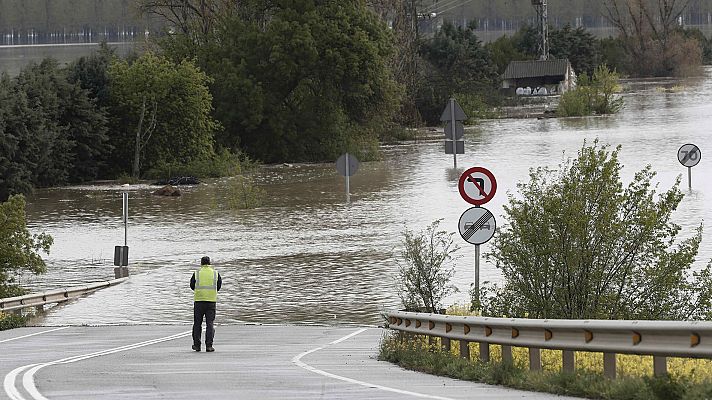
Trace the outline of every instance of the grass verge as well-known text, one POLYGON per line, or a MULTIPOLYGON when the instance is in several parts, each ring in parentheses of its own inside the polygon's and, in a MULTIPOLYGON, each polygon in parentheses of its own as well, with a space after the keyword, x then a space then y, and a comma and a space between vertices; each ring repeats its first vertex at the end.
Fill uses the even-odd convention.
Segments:
MULTIPOLYGON (((609 379, 594 371, 586 370, 578 370, 574 373, 566 373, 559 370, 538 372, 530 372, 523 363, 520 357, 515 357, 514 363, 504 363, 496 361, 487 363, 465 360, 457 355, 457 342, 453 340, 453 352, 444 352, 439 350, 439 346, 428 344, 423 337, 394 332, 387 335, 381 342, 379 359, 394 363, 404 368, 431 374, 510 387, 524 390, 600 399, 623 400, 664 399, 668 400, 685 399, 712 399, 712 378, 708 375, 700 379, 692 379, 681 374, 672 373, 667 377, 639 376, 623 376, 614 380, 609 379)), ((492 346, 493 351, 500 346, 492 346)), ((474 349, 471 344, 471 355, 474 349)))

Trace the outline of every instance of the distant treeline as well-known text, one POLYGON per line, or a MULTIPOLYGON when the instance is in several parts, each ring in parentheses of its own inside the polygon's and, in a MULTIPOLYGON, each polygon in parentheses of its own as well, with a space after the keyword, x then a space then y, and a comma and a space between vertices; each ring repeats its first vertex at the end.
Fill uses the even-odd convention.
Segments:
MULTIPOLYGON (((161 30, 163 22, 140 15, 136 0, 0 0, 0 44, 22 44, 76 42, 99 42, 105 38, 109 40, 128 39, 147 31, 156 32, 161 30)), ((417 8, 421 16, 420 25, 423 32, 433 32, 447 22, 462 27, 473 21, 477 24, 477 30, 492 30, 515 31, 534 21, 535 13, 530 0, 465 1, 435 0, 419 0, 417 8)), ((599 28, 608 26, 604 0, 548 0, 549 22, 557 29, 569 24, 574 27, 599 28)), ((684 25, 712 25, 712 0, 692 0, 682 17, 684 25)))
MULTIPOLYGON (((426 12, 434 11, 438 14, 442 14, 443 18, 456 22, 464 18, 471 20, 488 19, 495 23, 496 19, 511 20, 525 20, 535 17, 535 12, 530 0, 463 1, 456 2, 444 0, 423 0, 421 9, 426 12)), ((573 26, 599 27, 606 23, 606 9, 604 0, 548 0, 548 13, 550 22, 557 27, 569 24, 573 26)), ((701 25, 712 24, 712 3, 708 0, 692 0, 683 16, 684 24, 701 25)))
POLYGON ((76 42, 98 42, 105 39, 110 41, 121 40, 129 40, 133 37, 143 35, 146 30, 155 32, 161 29, 161 23, 153 19, 140 15, 135 0, 0 0, 0 44, 26 44, 76 42))

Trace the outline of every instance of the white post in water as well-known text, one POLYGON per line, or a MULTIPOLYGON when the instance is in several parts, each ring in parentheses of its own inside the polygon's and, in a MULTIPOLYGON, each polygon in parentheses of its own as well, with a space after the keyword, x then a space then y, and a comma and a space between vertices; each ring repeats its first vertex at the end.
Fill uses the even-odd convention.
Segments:
POLYGON ((347 203, 350 202, 350 173, 349 158, 349 154, 348 151, 345 155, 345 180, 346 178, 345 185, 347 199, 347 203))
POLYGON ((692 190, 691 183, 691 168, 693 167, 688 167, 688 187, 690 191, 692 190))
POLYGON ((122 193, 123 205, 123 217, 125 232, 125 239, 124 246, 127 246, 127 232, 128 210, 128 192, 124 192, 122 193))
POLYGON ((455 99, 451 97, 450 102, 450 107, 451 113, 450 117, 451 121, 451 131, 453 142, 453 148, 454 168, 457 169, 457 156, 456 158, 457 150, 456 125, 455 116, 455 99))

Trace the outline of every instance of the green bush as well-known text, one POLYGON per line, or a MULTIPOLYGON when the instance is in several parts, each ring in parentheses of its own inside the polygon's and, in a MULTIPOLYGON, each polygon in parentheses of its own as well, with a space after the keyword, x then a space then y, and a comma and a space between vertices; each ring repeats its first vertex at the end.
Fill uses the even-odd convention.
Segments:
POLYGON ((465 123, 472 126, 479 119, 487 119, 496 118, 497 114, 491 104, 495 102, 494 98, 490 98, 487 102, 480 94, 467 94, 459 93, 454 96, 465 113, 468 117, 465 123))
POLYGON ((8 330, 25 326, 27 322, 27 318, 19 315, 11 314, 6 314, 0 313, 0 331, 8 330))
POLYGON ((262 205, 265 195, 265 191, 254 183, 249 177, 242 176, 238 176, 229 184, 228 197, 226 204, 228 208, 233 210, 246 209, 251 209, 256 208, 262 205))
POLYGON ((168 179, 179 176, 192 176, 200 178, 213 178, 240 175, 243 171, 254 169, 257 164, 246 156, 242 154, 236 154, 224 149, 223 151, 206 158, 195 159, 186 163, 174 162, 160 162, 153 168, 146 172, 145 176, 150 179, 168 179))
POLYGON ((575 89, 562 95, 559 106, 557 111, 559 116, 567 117, 570 116, 582 116, 596 114, 613 114, 618 112, 624 106, 623 98, 617 97, 616 93, 620 92, 620 85, 618 84, 619 76, 615 71, 611 71, 606 67, 602 65, 595 69, 593 75, 590 79, 585 75, 579 76, 579 80, 575 89))
POLYGON ((132 176, 125 172, 121 172, 117 177, 116 180, 117 180, 119 184, 135 184, 139 182, 140 181, 139 179, 132 176))
POLYGON ((612 151, 595 141, 591 147, 584 142, 576 158, 566 160, 557 171, 541 168, 530 170, 530 181, 517 184, 519 194, 509 196, 509 204, 504 206, 506 222, 492 243, 492 252, 487 255, 502 272, 504 283, 501 287, 490 286, 480 298, 483 315, 538 318, 584 319, 707 320, 712 316, 712 265, 692 270, 702 238, 702 225, 684 241, 677 238, 681 230, 671 217, 683 198, 678 179, 670 189, 658 193, 654 183, 655 173, 649 165, 637 172, 627 186, 621 179, 622 166, 618 158, 620 147, 612 151))
POLYGON ((406 309, 411 311, 438 312, 442 306, 442 300, 449 294, 458 290, 450 281, 454 274, 454 270, 451 266, 455 259, 454 254, 459 250, 459 246, 453 242, 453 233, 444 231, 438 230, 439 224, 442 220, 436 220, 424 230, 419 232, 414 232, 406 228, 403 234, 403 248, 396 278, 397 293, 406 309))
POLYGON ((585 88, 577 88, 576 90, 568 91, 561 96, 557 111, 558 115, 563 117, 586 116, 591 114, 588 99, 588 90, 585 88))
POLYGON ((24 290, 17 284, 17 278, 24 273, 40 274, 46 272, 46 266, 39 253, 48 253, 53 242, 52 237, 46 234, 31 234, 27 228, 24 195, 13 195, 5 202, 0 203, 0 255, 0 297, 9 297, 22 294, 24 290))

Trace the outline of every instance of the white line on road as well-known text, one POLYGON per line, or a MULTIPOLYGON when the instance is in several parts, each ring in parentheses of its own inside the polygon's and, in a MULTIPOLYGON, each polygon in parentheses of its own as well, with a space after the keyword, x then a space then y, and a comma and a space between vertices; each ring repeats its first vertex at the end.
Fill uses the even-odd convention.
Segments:
POLYGON ((19 373, 28 368, 35 366, 37 364, 30 364, 16 369, 7 374, 4 380, 4 390, 11 400, 25 400, 19 392, 14 385, 16 377, 19 373))
POLYGON ((29 337, 48 333, 60 330, 66 329, 69 327, 60 327, 58 328, 57 328, 45 331, 37 332, 30 334, 22 336, 7 339, 1 340, 0 339, 0 343, 3 343, 12 341, 29 337))
POLYGON ((7 375, 4 380, 4 390, 10 396, 11 400, 27 400, 19 392, 16 388, 15 383, 17 375, 26 370, 22 379, 24 389, 28 392, 31 398, 37 400, 47 400, 37 389, 34 382, 34 374, 39 370, 47 366, 61 364, 68 364, 87 359, 116 353, 143 347, 188 336, 193 332, 187 331, 181 333, 165 337, 105 350, 66 358, 42 364, 32 364, 16 368, 7 375))
POLYGON ((408 395, 421 398, 441 400, 454 400, 450 398, 425 394, 403 390, 365 382, 350 378, 330 373, 311 366, 301 361, 301 358, 312 353, 322 350, 329 346, 340 343, 366 331, 368 329, 364 328, 332 342, 327 345, 310 350, 293 357, 292 362, 296 365, 302 368, 320 375, 332 378, 346 382, 362 386, 400 394, 408 395))

